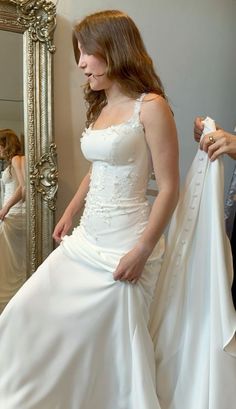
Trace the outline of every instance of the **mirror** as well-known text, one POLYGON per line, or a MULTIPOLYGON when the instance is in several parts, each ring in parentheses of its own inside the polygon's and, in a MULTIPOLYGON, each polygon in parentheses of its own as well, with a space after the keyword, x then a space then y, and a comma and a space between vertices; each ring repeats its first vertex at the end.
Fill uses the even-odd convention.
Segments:
MULTIPOLYGON (((14 57, 14 69, 18 68, 18 84, 13 86, 13 76, 11 70, 5 70, 5 74, 0 70, 0 84, 4 82, 4 87, 0 86, 0 127, 13 128, 19 137, 23 135, 25 155, 26 221, 26 228, 27 278, 31 275, 53 249, 52 233, 54 225, 54 215, 58 183, 57 178, 56 149, 53 132, 53 95, 52 72, 53 55, 56 49, 53 43, 53 36, 56 24, 56 12, 55 5, 47 0, 0 0, 0 48, 4 47, 4 53, 11 52, 6 42, 15 39, 18 48, 17 59, 14 57), (16 120, 7 125, 7 119, 16 120), (10 88, 14 89, 15 95, 11 93, 10 88)), ((2 170, 5 164, 1 160, 0 166, 2 170)), ((1 58, 1 65, 5 60, 1 58)))

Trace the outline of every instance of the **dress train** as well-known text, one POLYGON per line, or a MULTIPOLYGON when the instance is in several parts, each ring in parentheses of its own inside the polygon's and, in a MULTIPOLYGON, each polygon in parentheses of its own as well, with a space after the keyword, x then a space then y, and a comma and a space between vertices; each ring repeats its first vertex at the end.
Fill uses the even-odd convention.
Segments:
MULTIPOLYGON (((234 409, 236 394, 236 313, 234 309, 231 294, 232 272, 232 259, 229 241, 225 233, 224 216, 224 185, 223 164, 221 160, 210 163, 207 154, 199 150, 193 162, 177 207, 171 222, 163 265, 159 277, 152 307, 152 319, 150 323, 150 329, 156 348, 157 392, 162 409, 234 409)), ((206 119, 204 134, 214 130, 212 120, 206 119)))

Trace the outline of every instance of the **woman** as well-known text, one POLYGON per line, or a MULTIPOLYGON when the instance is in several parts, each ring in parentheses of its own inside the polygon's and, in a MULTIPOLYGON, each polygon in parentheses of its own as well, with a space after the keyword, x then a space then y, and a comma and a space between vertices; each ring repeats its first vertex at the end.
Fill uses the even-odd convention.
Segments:
POLYGON ((175 123, 161 83, 154 70, 152 62, 146 51, 138 30, 133 21, 124 13, 114 10, 92 14, 75 26, 73 36, 76 60, 86 77, 85 98, 88 106, 87 115, 87 127, 81 139, 82 152, 93 164, 54 230, 54 239, 62 243, 47 259, 7 306, 0 322, 0 401, 5 409, 90 409, 94 406, 98 409, 160 409, 155 387, 155 370, 154 349, 148 329, 149 310, 164 250, 163 232, 176 205, 178 194, 178 150, 175 123), (146 199, 146 188, 153 169, 158 183, 159 193, 151 210, 146 199), (72 219, 86 201, 86 205, 80 224, 70 237, 66 235, 72 223, 72 219), (16 345, 14 338, 17 333, 22 334, 16 345), (33 344, 33 353, 29 360, 28 352, 33 344))
POLYGON ((22 165, 24 158, 21 151, 21 145, 17 136, 11 129, 0 129, 0 155, 7 163, 7 167, 2 173, 2 207, 0 210, 0 255, 1 259, 0 268, 0 311, 1 313, 7 303, 16 292, 20 288, 24 282, 26 277, 26 258, 25 223, 25 206, 23 190, 24 188, 24 179, 22 165))

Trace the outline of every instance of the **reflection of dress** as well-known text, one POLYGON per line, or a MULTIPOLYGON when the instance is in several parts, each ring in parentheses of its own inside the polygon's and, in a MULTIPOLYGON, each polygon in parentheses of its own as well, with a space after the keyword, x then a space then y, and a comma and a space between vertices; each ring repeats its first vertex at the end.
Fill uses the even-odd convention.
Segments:
POLYGON ((136 285, 114 280, 112 275, 121 257, 134 246, 145 228, 150 210, 145 195, 151 168, 151 161, 139 115, 140 102, 137 100, 132 118, 123 124, 102 130, 86 129, 82 139, 82 149, 86 157, 93 162, 90 187, 86 202, 86 207, 80 224, 70 237, 65 237, 62 245, 53 252, 8 304, 0 320, 0 406, 7 409, 160 409, 155 389, 154 349, 147 327, 149 308, 159 269, 164 247, 163 239, 160 240, 147 263, 141 279, 136 285))
MULTIPOLYGON (((25 220, 25 202, 20 201, 12 207, 0 225, 0 313, 10 299, 22 285, 24 283, 26 276, 26 238, 25 233, 26 229, 25 220)), ((3 200, 2 207, 14 193, 18 185, 17 178, 13 167, 7 167, 2 174, 2 194, 3 200)))

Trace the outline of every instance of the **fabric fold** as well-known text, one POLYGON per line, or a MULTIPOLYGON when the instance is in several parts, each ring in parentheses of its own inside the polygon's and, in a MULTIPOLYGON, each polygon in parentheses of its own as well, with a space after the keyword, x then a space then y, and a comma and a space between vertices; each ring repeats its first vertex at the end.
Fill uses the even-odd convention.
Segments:
MULTIPOLYGON (((221 158, 211 163, 205 152, 199 149, 186 178, 186 182, 170 225, 163 265, 159 277, 151 313, 150 330, 154 342, 157 366, 157 390, 162 409, 225 409, 233 409, 235 400, 236 358, 236 316, 230 292, 233 274, 232 257, 229 241, 225 233, 224 218, 224 183, 223 164, 221 158), (222 384, 227 381, 227 398, 222 399, 222 384)), ((207 117, 203 135, 215 129, 213 121, 207 117)))

